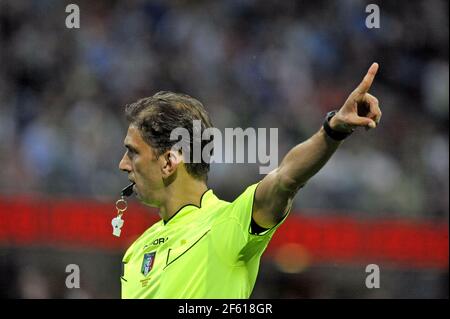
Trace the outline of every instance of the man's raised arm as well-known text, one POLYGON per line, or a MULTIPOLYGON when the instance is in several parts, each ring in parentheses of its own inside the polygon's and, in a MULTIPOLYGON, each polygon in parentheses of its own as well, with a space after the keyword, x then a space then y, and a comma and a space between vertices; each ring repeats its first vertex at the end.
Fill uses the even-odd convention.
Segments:
POLYGON ((374 63, 369 69, 367 74, 359 85, 350 95, 338 112, 329 114, 327 122, 317 133, 307 140, 291 149, 280 163, 279 167, 265 177, 257 187, 255 195, 252 216, 257 225, 264 228, 271 228, 281 220, 287 212, 297 191, 324 166, 341 143, 342 139, 353 132, 356 127, 375 128, 380 121, 381 115, 378 100, 368 93, 378 69, 378 64, 374 63))

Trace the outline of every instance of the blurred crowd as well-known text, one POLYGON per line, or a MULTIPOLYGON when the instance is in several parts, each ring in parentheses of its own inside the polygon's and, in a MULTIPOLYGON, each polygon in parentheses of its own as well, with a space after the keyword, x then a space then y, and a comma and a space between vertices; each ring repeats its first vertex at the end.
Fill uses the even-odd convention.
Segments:
MULTIPOLYGON (((318 130, 327 111, 338 108, 361 79, 372 62, 380 62, 381 68, 371 92, 380 99, 383 116, 379 129, 357 132, 347 141, 322 171, 310 181, 297 197, 296 208, 334 209, 343 213, 356 212, 373 216, 400 216, 448 219, 449 166, 448 123, 449 98, 448 31, 448 2, 444 0, 424 0, 408 2, 384 2, 380 3, 381 29, 368 29, 365 24, 367 1, 354 0, 336 1, 256 1, 252 0, 206 1, 77 1, 81 14, 80 29, 68 29, 65 25, 67 2, 46 0, 2 0, 0 5, 0 192, 4 197, 17 195, 93 197, 109 201, 127 183, 126 175, 118 171, 118 163, 124 151, 123 142, 127 125, 123 115, 123 105, 162 90, 184 92, 200 99, 208 110, 216 127, 275 127, 279 129, 279 162, 289 148, 309 137, 318 130)), ((260 178, 257 165, 214 164, 208 181, 216 193, 229 200, 260 178)))

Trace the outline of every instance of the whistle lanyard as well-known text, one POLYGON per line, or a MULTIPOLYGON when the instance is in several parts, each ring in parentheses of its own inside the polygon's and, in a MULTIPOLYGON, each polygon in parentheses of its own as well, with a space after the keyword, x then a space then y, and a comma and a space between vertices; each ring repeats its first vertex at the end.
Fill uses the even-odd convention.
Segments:
POLYGON ((121 193, 121 199, 117 200, 115 204, 117 212, 117 216, 116 217, 112 219, 111 224, 113 228, 113 235, 117 237, 120 237, 121 231, 121 229, 124 223, 124 221, 122 218, 123 213, 127 210, 128 205, 126 199, 126 197, 130 197, 133 192, 133 190, 134 182, 123 189, 121 193))

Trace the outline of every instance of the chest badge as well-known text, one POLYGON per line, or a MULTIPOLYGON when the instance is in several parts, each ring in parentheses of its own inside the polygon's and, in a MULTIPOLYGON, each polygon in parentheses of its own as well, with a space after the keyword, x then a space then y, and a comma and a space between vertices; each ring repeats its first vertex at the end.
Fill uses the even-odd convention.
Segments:
POLYGON ((150 272, 153 266, 156 253, 156 251, 152 252, 144 254, 141 268, 141 272, 145 277, 150 272))

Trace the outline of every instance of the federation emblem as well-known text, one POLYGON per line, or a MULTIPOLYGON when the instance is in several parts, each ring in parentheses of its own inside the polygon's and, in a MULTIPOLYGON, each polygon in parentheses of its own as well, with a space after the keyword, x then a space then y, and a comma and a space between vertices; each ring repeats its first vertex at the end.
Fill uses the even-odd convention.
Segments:
POLYGON ((141 273, 145 276, 150 272, 153 266, 156 253, 157 252, 152 252, 144 254, 143 261, 141 269, 141 273))

